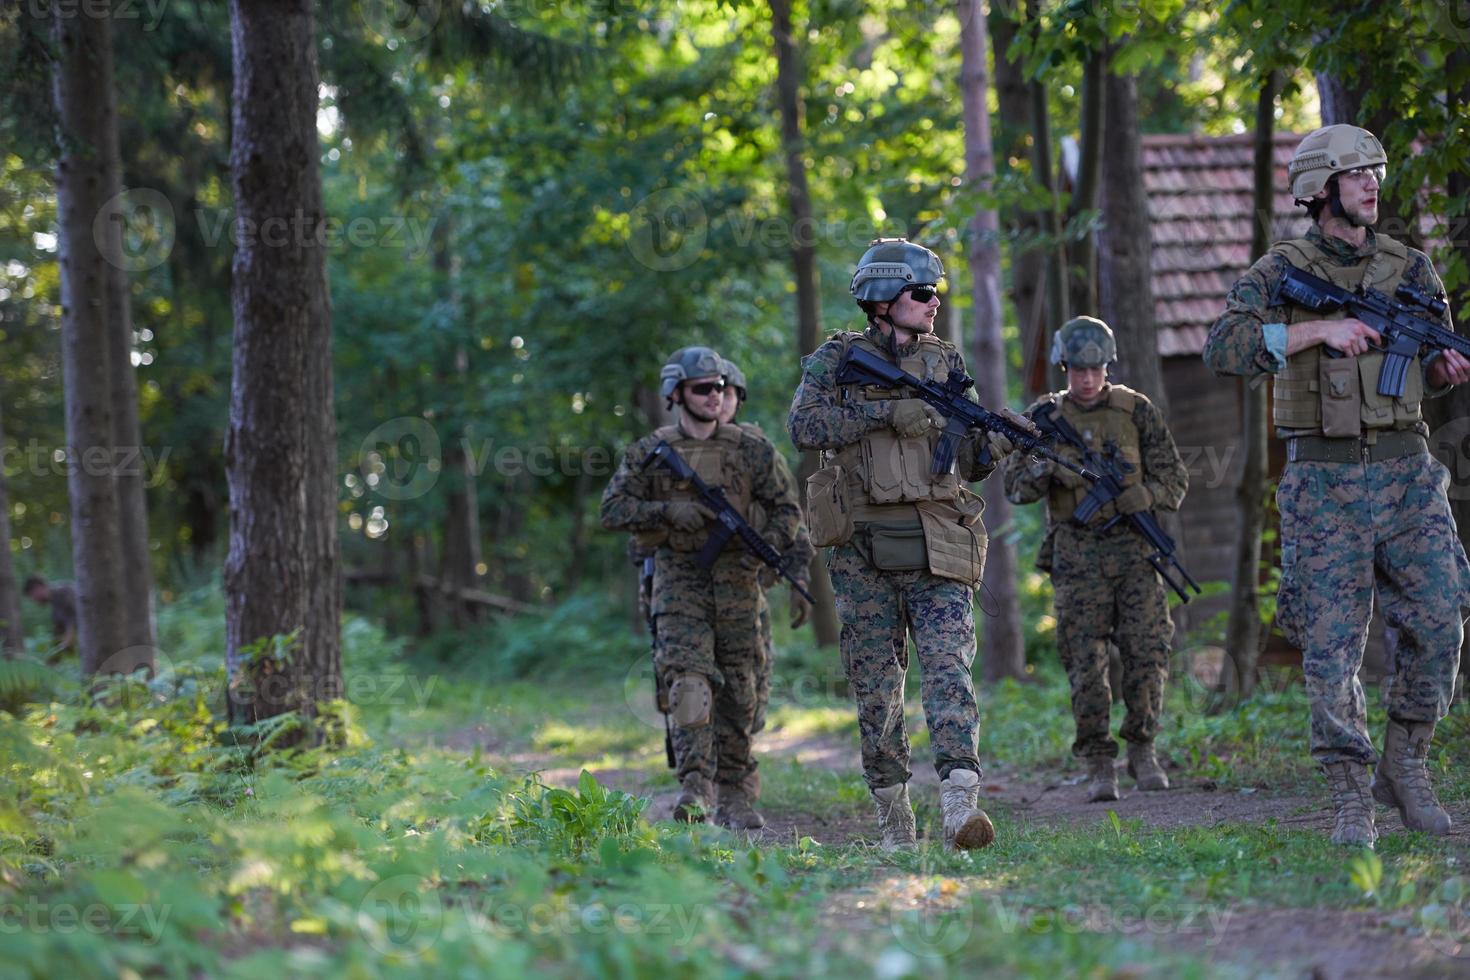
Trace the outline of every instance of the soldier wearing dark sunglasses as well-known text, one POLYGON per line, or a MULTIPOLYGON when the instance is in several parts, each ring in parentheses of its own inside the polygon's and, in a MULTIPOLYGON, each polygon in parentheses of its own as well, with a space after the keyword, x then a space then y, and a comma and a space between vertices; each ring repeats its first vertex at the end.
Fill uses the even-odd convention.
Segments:
POLYGON ((707 485, 719 488, 747 521, 756 509, 765 516, 759 528, 769 546, 784 554, 794 542, 801 513, 792 478, 773 446, 756 428, 721 423, 726 361, 706 346, 677 350, 661 371, 661 393, 678 412, 677 424, 660 428, 629 447, 603 496, 601 514, 604 528, 634 532, 638 547, 654 552, 650 607, 656 634, 655 664, 673 728, 671 739, 682 790, 673 814, 678 821, 703 821, 711 808, 722 826, 757 830, 765 821, 753 806, 759 795, 759 775, 751 747, 759 709, 760 670, 764 655, 757 630, 762 595, 757 573, 762 563, 734 538, 707 570, 695 558, 712 531, 714 514, 698 500, 692 488, 663 470, 645 471, 642 464, 661 442, 673 447, 707 485))

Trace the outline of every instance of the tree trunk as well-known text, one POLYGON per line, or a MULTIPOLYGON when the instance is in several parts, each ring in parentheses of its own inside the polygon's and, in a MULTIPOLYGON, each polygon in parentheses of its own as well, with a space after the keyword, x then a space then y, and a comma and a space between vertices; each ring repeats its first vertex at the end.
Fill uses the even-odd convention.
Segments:
MULTIPOLYGON (((128 647, 152 648, 154 644, 152 596, 152 572, 136 374, 132 360, 133 340, 128 271, 121 259, 121 227, 113 226, 108 233, 117 235, 119 261, 108 263, 107 301, 110 347, 108 360, 112 408, 112 437, 119 465, 114 470, 114 485, 118 502, 120 555, 125 621, 125 637, 128 647)), ((109 102, 107 113, 112 122, 104 135, 108 199, 113 199, 123 192, 113 85, 109 84, 97 95, 109 102)), ((152 664, 152 653, 147 654, 147 663, 152 664)))
MULTIPOLYGON (((803 356, 816 348, 820 335, 820 303, 817 279, 814 218, 804 161, 804 106, 801 93, 803 69, 791 21, 791 0, 769 0, 777 65, 777 91, 781 120, 781 142, 787 177, 788 204, 792 221, 791 252, 796 285, 798 354, 803 356)), ((819 647, 836 646, 840 634, 831 584, 820 555, 811 561, 810 572, 813 596, 817 599, 812 614, 813 627, 819 647)), ((816 454, 805 454, 797 471, 804 500, 806 480, 817 467, 816 454)))
MULTIPOLYGON (((1090 51, 1085 62, 1082 86, 1081 125, 1078 172, 1068 215, 1069 221, 1097 209, 1102 159, 1106 57, 1102 51, 1090 51)), ((1085 314, 1094 315, 1099 308, 1096 232, 1088 232, 1079 239, 1068 243, 1069 265, 1068 292, 1071 315, 1085 314)))
MULTIPOLYGON (((1024 676, 1025 659, 1016 578, 1016 551, 1007 533, 1011 519, 1011 506, 1004 494, 1003 483, 997 474, 983 483, 987 523, 992 530, 982 583, 995 598, 998 613, 984 625, 981 657, 986 680, 1024 676)), ((977 395, 983 404, 997 409, 1006 403, 1006 360, 1004 343, 998 215, 994 209, 981 207, 970 220, 969 263, 974 299, 974 370, 977 395)), ((961 23, 961 89, 964 124, 966 179, 973 189, 987 188, 994 183, 995 171, 988 107, 987 36, 985 19, 978 13, 978 0, 956 0, 957 15, 961 23)))
MULTIPOLYGON (((7 483, 2 465, 0 465, 0 639, 5 657, 11 658, 24 650, 23 630, 21 621, 19 584, 16 579, 11 552, 11 531, 9 519, 10 508, 7 483)), ((3 422, 0 422, 0 448, 5 444, 3 422)))
MULTIPOLYGON (((1044 285, 1050 248, 1042 249, 1035 244, 1045 225, 1041 212, 1019 211, 1010 218, 1014 241, 1021 243, 1011 249, 1011 294, 1016 313, 1025 362, 1034 369, 1023 381, 1028 399, 1046 390, 1046 356, 1049 325, 1044 285)), ((1006 55, 1019 31, 1017 23, 1000 4, 992 4, 988 19, 995 69, 994 83, 999 109, 995 142, 999 169, 1012 166, 1011 161, 1031 160, 1039 180, 1038 141, 1032 131, 1032 94, 1019 60, 1012 60, 1006 55)))
POLYGON ((1158 348, 1151 283, 1151 233, 1147 198, 1143 183, 1135 78, 1106 72, 1104 84, 1104 113, 1108 122, 1103 137, 1103 161, 1101 189, 1104 223, 1099 238, 1099 313, 1115 332, 1119 360, 1112 370, 1115 379, 1145 394, 1168 416, 1158 348))
POLYGON ((140 652, 129 649, 120 549, 120 517, 114 483, 113 421, 110 377, 109 268, 102 248, 121 239, 116 223, 104 223, 101 243, 92 228, 116 182, 108 175, 108 133, 115 130, 110 16, 84 16, 53 7, 57 58, 53 78, 59 142, 57 197, 62 309, 62 349, 73 563, 78 596, 78 647, 82 673, 129 672, 152 661, 133 662, 140 652))
MULTIPOLYGON (((1259 579, 1264 525, 1268 440, 1266 384, 1245 382, 1243 388, 1244 411, 1242 441, 1245 454, 1237 500, 1241 519, 1232 584, 1232 598, 1227 628, 1226 651, 1232 665, 1221 677, 1220 692, 1228 698, 1249 696, 1254 689, 1263 633, 1259 607, 1259 579)), ((1253 221, 1251 259, 1252 263, 1268 249, 1274 211, 1274 109, 1284 74, 1278 70, 1266 76, 1258 96, 1253 164, 1253 221)))
POLYGON ((323 218, 316 123, 318 79, 312 6, 307 0, 231 0, 234 77, 231 162, 238 239, 231 286, 235 321, 230 415, 226 451, 231 500, 230 543, 225 572, 231 722, 248 723, 294 710, 311 718, 319 700, 340 696, 340 566, 337 543, 335 422, 332 407, 330 309, 320 231, 323 218))

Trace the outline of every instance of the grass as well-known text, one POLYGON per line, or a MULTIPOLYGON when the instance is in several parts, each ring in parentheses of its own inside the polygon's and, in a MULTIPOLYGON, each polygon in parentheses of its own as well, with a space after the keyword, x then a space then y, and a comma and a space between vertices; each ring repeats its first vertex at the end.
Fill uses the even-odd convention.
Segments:
MULTIPOLYGON (((931 843, 916 853, 889 855, 815 832, 759 847, 721 830, 648 823, 645 803, 588 778, 555 788, 491 761, 520 757, 543 769, 626 768, 645 774, 650 789, 672 788, 638 666, 598 657, 603 648, 645 656, 631 639, 567 653, 581 673, 532 679, 507 673, 506 663, 414 649, 356 618, 344 630, 352 704, 335 708, 331 745, 313 751, 261 752, 268 731, 229 730, 216 715, 218 598, 207 590, 163 608, 159 625, 168 669, 151 684, 114 689, 111 702, 91 702, 64 669, 15 677, 0 718, 0 914, 26 928, 0 930, 0 978, 61 975, 268 976, 526 975, 861 976, 1247 975, 1217 944, 1223 918, 1302 908, 1370 915, 1402 935, 1451 935, 1470 899, 1464 845, 1400 832, 1384 838, 1375 856, 1330 847, 1321 833, 1278 822, 1153 829, 1100 812, 1088 825, 1041 824, 1002 805, 992 809, 1001 837, 978 854, 949 854, 931 843), (448 733, 473 733, 450 749, 448 733)), ((1305 701, 1297 687, 1271 688, 1232 712, 1211 717, 1194 710, 1198 692, 1174 686, 1162 743, 1187 780, 1215 779, 1223 791, 1320 791, 1305 753, 1305 701)), ((1021 778, 1051 779, 1074 768, 1065 684, 1053 662, 1039 660, 1031 682, 981 689, 982 760, 1021 778)), ((785 631, 768 728, 784 739, 856 746, 856 722, 829 653, 793 645, 785 631)), ((867 824, 870 801, 859 772, 772 758, 762 764, 769 813, 867 824)), ((1456 708, 1430 761, 1447 799, 1464 799, 1470 738, 1463 707, 1456 708)), ((932 841, 940 821, 935 793, 915 793, 921 831, 932 841)), ((593 605, 560 620, 566 634, 591 643, 593 605)), ((909 706, 917 767, 927 765, 921 711, 909 706)))

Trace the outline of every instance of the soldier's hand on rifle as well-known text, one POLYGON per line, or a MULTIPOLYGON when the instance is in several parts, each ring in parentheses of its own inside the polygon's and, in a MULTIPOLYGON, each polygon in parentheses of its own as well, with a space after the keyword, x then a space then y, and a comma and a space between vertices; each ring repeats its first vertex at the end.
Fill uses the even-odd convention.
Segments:
POLYGON ((1427 379, 1432 387, 1438 388, 1447 385, 1460 384, 1470 380, 1470 359, 1452 349, 1447 349, 1430 366, 1427 379))
POLYGON ((992 461, 998 462, 1015 451, 1015 447, 1011 440, 1001 433, 986 430, 984 447, 992 461))
POLYGON ((943 415, 920 399, 901 399, 894 402, 890 419, 890 425, 900 437, 905 439, 921 437, 932 428, 943 428, 946 424, 943 415))
POLYGON ((676 501, 665 504, 665 515, 668 522, 677 529, 684 531, 697 531, 705 527, 706 523, 716 518, 714 512, 700 503, 693 501, 676 501))
MULTIPOLYGON (((1319 333, 1322 343, 1348 356, 1357 356, 1367 352, 1373 344, 1381 344, 1381 335, 1362 321, 1353 318, 1316 321, 1313 325, 1319 333)), ((1288 353, 1293 353, 1290 348, 1289 342, 1288 353)))
POLYGON ((758 574, 758 581, 762 589, 770 589, 776 582, 779 577, 779 573, 775 568, 762 564, 758 574))
MULTIPOLYGON (((812 604, 805 599, 797 590, 793 588, 790 599, 790 609, 791 617, 790 624, 792 629, 798 629, 806 623, 812 610, 812 604)), ((807 583, 803 581, 800 586, 807 588, 807 583)))
POLYGON ((1115 499, 1116 509, 1119 514, 1128 515, 1143 512, 1153 508, 1153 495, 1145 486, 1138 484, 1128 487, 1115 499))

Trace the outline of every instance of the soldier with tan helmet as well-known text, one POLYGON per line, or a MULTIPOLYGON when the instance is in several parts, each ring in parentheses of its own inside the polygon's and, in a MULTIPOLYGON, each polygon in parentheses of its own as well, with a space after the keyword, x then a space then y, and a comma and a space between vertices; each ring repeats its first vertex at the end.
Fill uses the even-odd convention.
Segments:
POLYGON ((843 382, 840 373, 848 350, 858 347, 924 379, 943 381, 965 366, 959 350, 932 334, 943 265, 931 250, 900 238, 875 241, 860 259, 849 289, 868 319, 865 331, 837 333, 803 360, 803 375, 788 418, 788 431, 799 450, 821 450, 824 467, 808 481, 808 517, 814 545, 831 547, 828 562, 840 616, 842 658, 858 709, 864 775, 875 803, 884 848, 908 848, 916 844, 915 818, 908 796, 910 748, 903 717, 909 634, 913 636, 923 680, 923 703, 941 789, 944 843, 959 850, 984 847, 995 839, 990 819, 979 807, 978 710, 970 671, 976 648, 972 591, 981 578, 987 541, 979 499, 961 484, 984 478, 1012 447, 1008 440, 971 431, 961 442, 954 464, 937 474, 931 465, 945 419, 910 391, 843 382), (981 462, 982 450, 989 448, 992 461, 981 462))
MULTIPOLYGON (((1092 452, 1118 454, 1125 492, 1082 525, 1072 515, 1090 488, 1084 478, 1050 461, 1011 456, 1005 472, 1006 496, 1017 505, 1046 500, 1049 527, 1036 564, 1052 576, 1059 652, 1068 675, 1076 732, 1073 752, 1089 766, 1088 801, 1115 801, 1120 797, 1114 760, 1119 748, 1110 734, 1111 705, 1119 695, 1128 709, 1120 734, 1127 744, 1128 770, 1140 790, 1165 790, 1170 785, 1154 751, 1173 631, 1164 584, 1148 559, 1152 546, 1116 516, 1156 509, 1177 510, 1187 490, 1188 475, 1160 410, 1143 394, 1108 380, 1107 367, 1117 358, 1113 331, 1102 321, 1085 315, 1066 322, 1054 336, 1051 359, 1066 371, 1068 389, 1043 396, 1026 413, 1055 412, 1071 424, 1092 452), (1116 639, 1122 660, 1122 691, 1110 690, 1108 638, 1116 639)), ((1054 451, 1073 462, 1081 463, 1083 451, 1059 440, 1054 451)))
POLYGON ((650 608, 656 625, 655 663, 674 726, 672 740, 682 790, 673 814, 678 821, 702 821, 713 803, 716 821, 731 828, 756 829, 765 823, 753 805, 759 794, 759 776, 752 750, 761 660, 757 624, 761 596, 757 570, 764 565, 733 537, 708 570, 695 559, 713 529, 714 514, 698 501, 691 487, 662 468, 645 472, 642 464, 661 441, 673 447, 706 484, 721 489, 746 521, 755 507, 764 514, 762 537, 780 554, 793 543, 801 511, 790 475, 771 443, 756 431, 719 421, 725 385, 723 359, 708 347, 688 347, 675 352, 661 371, 661 393, 679 411, 676 424, 659 428, 628 448, 602 499, 601 517, 604 528, 634 532, 641 547, 655 549, 650 608))
POLYGON ((1373 231, 1388 158, 1375 135, 1354 126, 1338 125, 1318 129, 1301 142, 1289 166, 1290 193, 1314 221, 1303 238, 1276 243, 1233 287, 1203 351, 1206 364, 1220 374, 1272 376, 1274 426, 1287 445, 1287 459, 1276 496, 1281 518, 1281 571, 1276 624, 1301 651, 1311 711, 1311 752, 1327 774, 1336 810, 1333 842, 1372 847, 1377 837, 1373 800, 1396 807, 1406 828, 1447 834, 1451 820, 1435 797, 1424 763, 1437 722, 1447 711, 1453 694, 1465 617, 1470 611, 1470 570, 1445 496, 1449 473, 1427 451, 1421 402, 1470 379, 1470 362, 1454 351, 1431 351, 1412 363, 1402 398, 1379 394, 1378 379, 1384 358, 1378 334, 1361 320, 1324 315, 1273 297, 1291 266, 1350 291, 1369 286, 1392 297, 1401 282, 1441 296, 1441 283, 1427 255, 1373 231), (1375 596, 1387 622, 1399 630, 1400 642, 1387 694, 1388 720, 1381 759, 1366 726, 1366 698, 1358 676, 1375 596))

